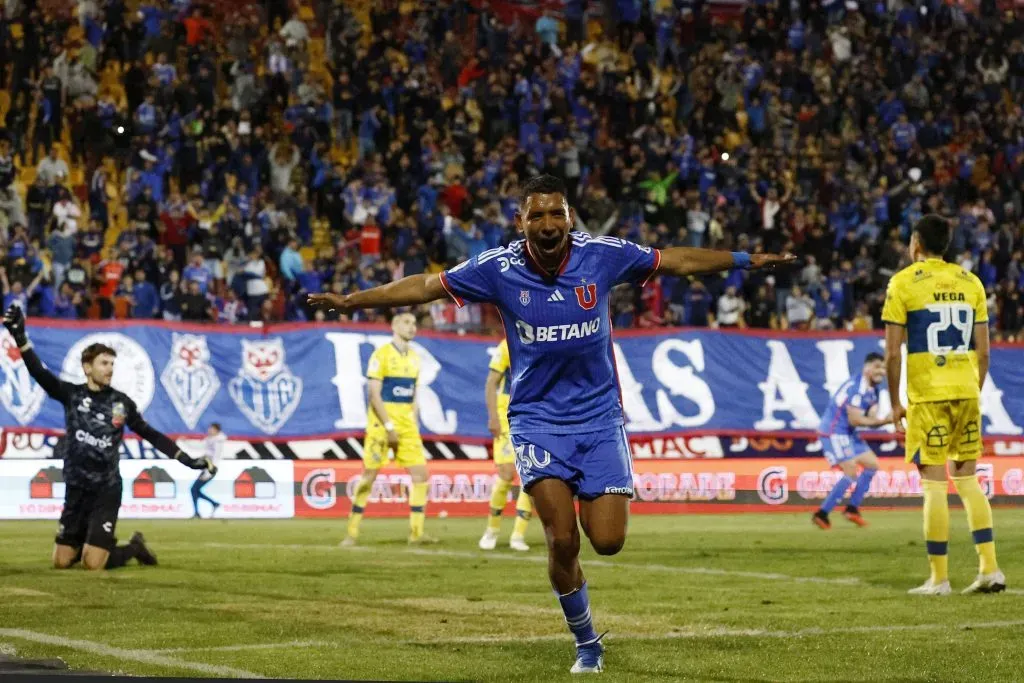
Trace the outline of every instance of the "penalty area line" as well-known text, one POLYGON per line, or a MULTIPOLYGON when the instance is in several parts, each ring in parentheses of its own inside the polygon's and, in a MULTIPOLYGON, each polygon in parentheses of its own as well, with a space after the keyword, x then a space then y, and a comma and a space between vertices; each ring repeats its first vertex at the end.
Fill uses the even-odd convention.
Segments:
MULTIPOLYGON (((862 634, 949 630, 958 631, 1024 627, 1024 620, 1015 620, 956 624, 942 623, 860 626, 827 629, 813 628, 794 630, 743 629, 713 627, 681 629, 659 634, 608 633, 608 641, 655 641, 685 639, 707 639, 725 637, 737 637, 791 639, 857 633, 862 634)), ((404 645, 484 644, 493 643, 563 641, 571 637, 567 633, 535 636, 518 636, 512 637, 505 635, 461 637, 398 641, 404 645)))
POLYGON ((151 651, 116 647, 93 641, 75 639, 24 629, 0 628, 0 638, 7 638, 66 648, 126 661, 131 661, 175 669, 187 669, 206 674, 242 678, 266 678, 259 674, 231 667, 186 661, 151 651))
POLYGON ((328 647, 335 644, 322 641, 291 641, 287 642, 247 644, 184 648, 173 648, 144 651, 155 654, 168 654, 198 652, 229 652, 251 650, 260 650, 286 648, 328 647))
MULTIPOLYGON (((398 554, 460 558, 485 561, 499 561, 547 564, 547 555, 512 555, 501 553, 486 554, 464 551, 419 548, 398 550, 368 546, 358 546, 346 549, 336 545, 308 544, 239 544, 206 542, 202 543, 166 543, 166 547, 193 547, 198 546, 230 550, 292 550, 352 552, 358 551, 370 554, 398 554)), ((778 573, 747 571, 695 566, 679 566, 658 564, 617 562, 588 558, 583 560, 584 566, 617 569, 660 572, 677 574, 733 577, 767 581, 812 584, 873 587, 881 588, 858 577, 831 577, 797 576, 778 573)))

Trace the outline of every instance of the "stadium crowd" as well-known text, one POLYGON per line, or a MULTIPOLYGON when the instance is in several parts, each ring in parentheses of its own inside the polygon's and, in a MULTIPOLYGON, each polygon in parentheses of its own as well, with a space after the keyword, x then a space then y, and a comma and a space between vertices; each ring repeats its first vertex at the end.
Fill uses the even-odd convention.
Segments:
MULTIPOLYGON (((640 290, 624 288, 613 297, 613 322, 619 327, 690 326, 838 329, 878 328, 887 277, 904 265, 910 225, 926 212, 948 215, 956 227, 949 257, 977 274, 988 289, 992 326, 1001 339, 1018 339, 1024 320, 1024 116, 1024 19, 988 0, 973 8, 941 0, 770 0, 747 3, 741 15, 727 16, 701 0, 565 0, 554 14, 516 3, 460 0, 296 3, 285 0, 79 0, 77 7, 51 0, 10 0, 0 22, 0 114, 6 124, 0 145, 0 282, 7 305, 17 300, 32 314, 64 318, 150 318, 229 322, 310 319, 305 292, 371 287, 401 276, 440 269, 513 239, 517 186, 536 172, 564 177, 583 229, 652 244, 795 252, 803 257, 801 269, 769 275, 738 272, 691 281, 661 277, 640 290)), ((423 322, 471 328, 494 324, 486 311, 435 304, 423 322)))

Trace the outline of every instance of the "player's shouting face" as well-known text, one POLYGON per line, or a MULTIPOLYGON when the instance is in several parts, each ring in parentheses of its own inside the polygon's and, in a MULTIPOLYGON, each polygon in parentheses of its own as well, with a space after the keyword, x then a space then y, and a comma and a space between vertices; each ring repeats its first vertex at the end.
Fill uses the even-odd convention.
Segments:
POLYGON ((515 217, 517 229, 524 233, 530 250, 539 264, 552 270, 558 267, 562 260, 566 251, 570 232, 575 222, 575 211, 570 208, 564 195, 558 191, 550 193, 532 193, 525 197, 519 213, 515 217))
POLYGON ((88 380, 102 388, 110 385, 112 378, 114 367, 115 357, 109 354, 101 353, 91 360, 87 362, 83 362, 83 370, 88 380))

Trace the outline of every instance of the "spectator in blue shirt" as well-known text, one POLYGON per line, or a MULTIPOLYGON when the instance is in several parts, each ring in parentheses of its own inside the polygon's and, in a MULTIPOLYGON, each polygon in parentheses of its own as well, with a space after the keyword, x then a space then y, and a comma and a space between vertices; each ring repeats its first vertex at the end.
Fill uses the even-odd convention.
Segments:
POLYGON ((151 319, 156 317, 159 312, 160 304, 160 296, 155 286, 146 279, 145 272, 140 268, 135 271, 135 282, 131 294, 134 305, 131 317, 138 319, 151 319))
POLYGON ((281 275, 288 281, 290 285, 294 286, 297 276, 304 271, 303 259, 298 250, 299 246, 297 239, 293 237, 288 242, 286 247, 281 253, 279 263, 281 275))
POLYGON ((198 251, 193 253, 190 264, 183 269, 182 278, 187 282, 196 282, 199 286, 201 294, 206 295, 209 284, 212 278, 212 274, 209 269, 205 266, 203 254, 198 251))

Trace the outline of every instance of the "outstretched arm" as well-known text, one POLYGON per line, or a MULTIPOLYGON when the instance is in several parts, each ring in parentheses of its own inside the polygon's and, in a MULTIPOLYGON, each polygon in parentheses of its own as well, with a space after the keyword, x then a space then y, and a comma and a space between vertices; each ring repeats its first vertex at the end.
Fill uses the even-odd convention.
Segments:
POLYGON ((48 370, 39 358, 27 337, 23 312, 19 306, 12 304, 4 315, 4 323, 19 349, 23 360, 30 375, 44 390, 51 397, 65 405, 71 399, 65 383, 48 370))
POLYGON ((328 293, 310 294, 307 301, 311 306, 344 312, 357 309, 376 308, 393 308, 427 303, 447 297, 439 274, 419 274, 405 277, 394 282, 348 295, 340 295, 328 293))
POLYGON ((139 436, 147 441, 170 458, 176 460, 193 469, 206 469, 212 474, 216 474, 217 467, 207 458, 194 458, 181 451, 172 439, 147 423, 132 404, 126 419, 126 425, 139 436))
POLYGON ((684 276, 715 273, 734 268, 756 269, 791 263, 797 259, 793 254, 748 254, 744 252, 733 252, 687 247, 673 247, 661 250, 661 257, 657 272, 679 276, 684 276))

